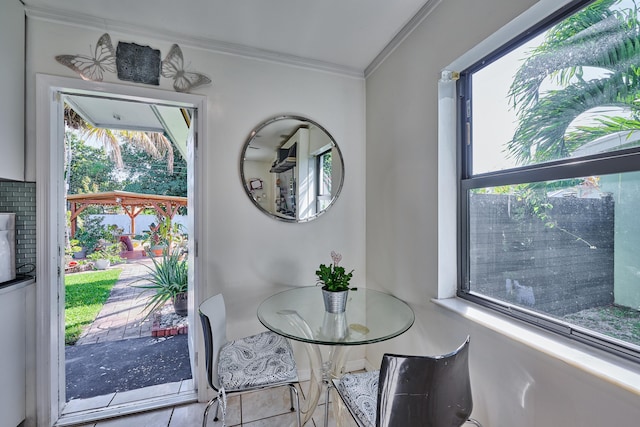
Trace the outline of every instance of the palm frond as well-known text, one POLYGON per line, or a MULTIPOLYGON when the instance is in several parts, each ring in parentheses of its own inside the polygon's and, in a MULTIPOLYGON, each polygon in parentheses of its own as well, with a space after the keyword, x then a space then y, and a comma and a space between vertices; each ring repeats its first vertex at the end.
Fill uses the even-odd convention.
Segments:
POLYGON ((516 74, 508 95, 512 105, 520 114, 537 102, 540 86, 547 77, 555 77, 559 84, 567 85, 572 77, 580 76, 584 67, 595 67, 616 72, 625 71, 635 67, 640 56, 640 36, 632 14, 616 13, 608 9, 617 0, 603 0, 595 3, 552 28, 546 35, 543 43, 531 51, 516 74))
POLYGON ((583 143, 575 139, 565 137, 569 125, 581 114, 593 108, 607 105, 627 108, 640 109, 640 104, 637 99, 640 95, 640 86, 637 80, 628 81, 622 73, 609 78, 577 83, 564 89, 551 92, 541 99, 532 107, 525 111, 521 117, 513 138, 507 145, 507 149, 511 156, 520 164, 526 164, 533 161, 540 162, 565 157, 583 143))
POLYGON ((170 174, 173 174, 174 156, 173 146, 171 142, 163 133, 157 132, 142 132, 121 130, 119 133, 123 140, 129 142, 142 149, 155 159, 160 159, 166 156, 167 169, 170 174))
POLYGON ((123 164, 120 146, 120 141, 116 132, 109 129, 94 127, 86 122, 84 127, 80 132, 82 138, 87 139, 93 139, 99 142, 104 146, 105 150, 116 165, 117 168, 123 168, 123 164))
POLYGON ((166 156, 167 168, 168 173, 173 175, 174 167, 174 152, 173 145, 169 139, 161 132, 150 132, 127 130, 119 130, 100 128, 95 127, 88 123, 67 104, 64 104, 64 115, 65 125, 70 128, 80 131, 80 136, 85 139, 91 138, 96 140, 104 146, 106 151, 119 169, 123 168, 122 154, 120 144, 123 143, 130 143, 141 149, 155 159, 160 159, 166 156))
POLYGON ((548 31, 542 44, 531 51, 517 72, 508 94, 511 106, 515 109, 519 124, 512 139, 507 145, 508 155, 521 164, 543 161, 566 157, 577 148, 605 132, 613 132, 614 122, 603 123, 593 128, 582 128, 568 133, 568 128, 579 115, 593 108, 607 106, 618 107, 637 115, 640 110, 640 33, 636 7, 623 10, 611 9, 620 0, 600 0, 562 21, 548 31), (597 79, 584 80, 585 67, 594 67, 606 71, 597 79), (552 78, 560 88, 541 95, 540 90, 543 80, 552 78))
MULTIPOLYGON (((635 133, 640 130, 640 121, 634 118, 616 117, 604 117, 596 120, 598 126, 579 126, 577 130, 567 135, 567 139, 574 146, 581 146, 598 138, 608 135, 619 133, 626 134, 626 139, 628 139, 635 133)), ((622 146, 617 147, 617 149, 629 147, 638 145, 638 141, 633 140, 622 146)))
POLYGON ((72 129, 77 130, 82 129, 86 123, 83 118, 79 115, 66 103, 64 106, 64 121, 66 126, 72 129))

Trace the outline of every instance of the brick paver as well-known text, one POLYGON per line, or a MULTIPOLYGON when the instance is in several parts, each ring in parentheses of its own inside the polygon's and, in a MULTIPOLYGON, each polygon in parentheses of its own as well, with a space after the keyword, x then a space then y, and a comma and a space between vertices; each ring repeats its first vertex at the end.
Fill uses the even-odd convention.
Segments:
POLYGON ((141 337, 151 336, 152 322, 152 317, 145 319, 146 313, 143 309, 146 303, 145 295, 140 296, 144 289, 132 287, 131 283, 149 274, 148 266, 154 266, 150 257, 137 260, 130 260, 126 263, 116 265, 110 268, 123 268, 120 278, 113 287, 110 295, 93 323, 85 330, 75 345, 79 345, 141 337))

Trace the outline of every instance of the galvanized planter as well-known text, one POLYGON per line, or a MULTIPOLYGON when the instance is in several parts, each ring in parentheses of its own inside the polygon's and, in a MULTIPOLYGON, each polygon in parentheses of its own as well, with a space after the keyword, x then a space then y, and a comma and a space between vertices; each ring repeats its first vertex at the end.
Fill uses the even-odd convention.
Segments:
POLYGON ((347 299, 348 295, 348 290, 344 291, 328 291, 323 288, 322 291, 325 310, 330 313, 343 313, 346 308, 347 299))

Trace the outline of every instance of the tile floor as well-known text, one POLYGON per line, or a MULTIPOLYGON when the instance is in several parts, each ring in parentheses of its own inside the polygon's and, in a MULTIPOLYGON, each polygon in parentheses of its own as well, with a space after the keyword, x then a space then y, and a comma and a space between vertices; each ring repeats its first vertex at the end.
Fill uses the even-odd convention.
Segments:
MULTIPOLYGON (((227 403, 226 426, 231 427, 237 426, 248 427, 282 427, 295 425, 295 412, 290 411, 289 391, 287 387, 280 387, 274 389, 252 392, 229 396, 227 403)), ((88 424, 77 425, 81 427, 182 427, 201 426, 204 410, 207 403, 192 403, 137 414, 120 417, 88 424)), ((324 395, 313 416, 304 427, 320 427, 324 425, 324 395)), ((347 427, 358 427, 342 407, 340 411, 340 426, 347 427)), ((215 404, 210 413, 207 427, 222 427, 222 419, 214 423, 213 416, 215 409, 215 404)), ((336 423, 333 411, 338 405, 332 404, 329 421, 329 427, 336 427, 336 423)), ((306 386, 303 382, 302 389, 306 391, 306 386)), ((332 402, 338 397, 333 396, 332 402)))

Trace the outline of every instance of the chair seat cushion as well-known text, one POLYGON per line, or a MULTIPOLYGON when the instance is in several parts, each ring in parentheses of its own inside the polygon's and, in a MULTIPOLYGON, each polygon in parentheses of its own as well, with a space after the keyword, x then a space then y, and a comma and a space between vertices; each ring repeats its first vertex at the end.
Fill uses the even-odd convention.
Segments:
POLYGON ((374 427, 375 423, 377 408, 377 397, 379 377, 379 370, 362 373, 352 374, 345 374, 336 384, 338 390, 343 400, 353 415, 358 418, 361 424, 368 427, 374 427))
POLYGON ((220 351, 218 366, 218 373, 220 384, 227 391, 241 390, 260 387, 273 384, 294 382, 298 381, 296 366, 292 350, 289 343, 285 338, 270 331, 261 333, 226 343, 220 351))

